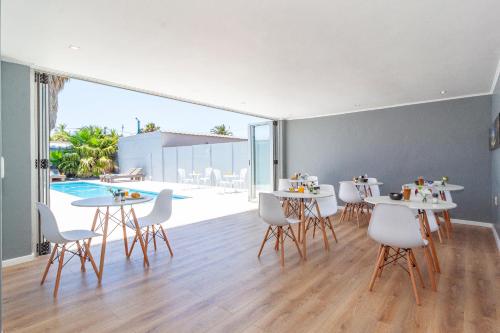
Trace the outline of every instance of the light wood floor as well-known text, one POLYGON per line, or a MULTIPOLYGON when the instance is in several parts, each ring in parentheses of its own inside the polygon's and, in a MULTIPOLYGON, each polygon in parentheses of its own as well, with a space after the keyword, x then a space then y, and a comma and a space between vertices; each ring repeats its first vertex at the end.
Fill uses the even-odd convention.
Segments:
MULTIPOLYGON (((169 230, 175 256, 171 260, 164 245, 154 255, 150 246, 150 269, 143 268, 140 252, 137 247, 130 261, 125 259, 121 240, 109 244, 102 286, 97 288, 96 277, 89 264, 87 274, 79 271, 79 261, 76 257, 64 268, 57 302, 52 297, 55 270, 50 271, 46 285, 40 286, 39 281, 47 258, 3 270, 4 332, 150 332, 373 332, 492 332, 500 328, 500 258, 490 229, 456 225, 453 240, 437 246, 442 268, 438 283, 438 292, 419 289, 423 306, 415 304, 406 272, 397 266, 390 266, 376 282, 374 292, 367 291, 378 246, 366 236, 366 225, 359 229, 348 222, 337 228, 338 244, 332 244, 329 253, 324 252, 319 234, 309 245, 308 262, 301 262, 291 242, 286 245, 286 265, 283 271, 279 265, 279 258, 270 243, 265 248, 261 260, 257 260, 257 252, 266 228, 253 211, 169 230)), ((427 274, 421 252, 416 252, 426 281, 427 274)))

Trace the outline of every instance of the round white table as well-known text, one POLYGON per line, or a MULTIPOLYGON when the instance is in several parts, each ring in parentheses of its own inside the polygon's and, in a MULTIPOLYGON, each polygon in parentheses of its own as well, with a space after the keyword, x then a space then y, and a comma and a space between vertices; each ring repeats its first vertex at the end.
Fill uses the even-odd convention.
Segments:
MULTIPOLYGON (((111 196, 104 197, 96 197, 77 200, 70 203, 74 206, 81 207, 91 207, 96 208, 91 229, 94 231, 99 228, 102 229, 102 235, 103 239, 101 249, 99 268, 98 279, 99 283, 101 282, 103 273, 104 261, 106 249, 106 239, 117 227, 121 225, 123 232, 123 236, 126 256, 130 255, 129 254, 126 231, 126 221, 131 219, 136 228, 135 231, 140 233, 140 228, 138 224, 133 205, 142 204, 153 200, 153 197, 147 196, 137 199, 128 198, 122 201, 117 201, 111 196), (116 226, 108 234, 109 221, 115 222, 116 226), (117 207, 118 209, 114 212, 110 214, 110 207, 117 207), (130 206, 129 212, 125 212, 124 206, 130 206), (121 218, 114 216, 120 212, 121 218), (96 223, 99 219, 99 224, 96 223)), ((142 237, 138 237, 142 248, 146 264, 149 264, 146 253, 145 245, 143 242, 142 237)), ((88 239, 88 245, 90 249, 91 239, 88 239)))
MULTIPOLYGON (((441 185, 441 182, 435 182, 432 184, 428 184, 422 185, 425 187, 423 188, 435 189, 439 191, 440 192, 449 191, 451 192, 464 190, 464 186, 460 185, 450 184, 441 185)), ((403 186, 407 186, 413 189, 418 187, 415 183, 408 183, 410 184, 406 184, 403 186)))
POLYGON ((283 191, 274 191, 273 193, 276 197, 285 199, 287 201, 291 200, 295 200, 299 202, 299 210, 300 228, 299 239, 302 243, 302 249, 303 259, 306 260, 307 259, 306 250, 306 230, 305 207, 305 201, 311 201, 309 208, 310 209, 315 206, 318 217, 320 220, 323 236, 325 249, 329 249, 326 233, 325 223, 320 211, 319 205, 317 203, 316 199, 334 196, 334 192, 330 191, 320 191, 316 194, 311 193, 306 190, 304 193, 297 192, 283 191), (302 239, 300 239, 300 235, 303 235, 302 239))
MULTIPOLYGON (((429 201, 423 203, 422 199, 412 197, 409 201, 401 200, 393 200, 388 196, 380 196, 378 197, 371 197, 365 198, 365 201, 374 205, 381 204, 403 205, 408 207, 413 210, 418 210, 419 216, 419 221, 422 233, 429 243, 432 259, 436 272, 440 273, 440 267, 434 242, 430 234, 430 229, 427 218, 426 211, 446 211, 457 207, 457 204, 440 199, 438 203, 432 203, 432 199, 428 199, 429 201)), ((436 285, 434 276, 431 270, 431 283, 434 290, 436 290, 436 285)))

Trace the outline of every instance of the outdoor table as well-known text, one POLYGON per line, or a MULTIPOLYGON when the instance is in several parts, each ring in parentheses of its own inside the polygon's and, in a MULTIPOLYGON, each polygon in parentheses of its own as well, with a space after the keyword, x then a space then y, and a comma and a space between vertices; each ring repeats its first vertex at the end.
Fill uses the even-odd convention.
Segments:
MULTIPOLYGON (((429 243, 434 269, 440 274, 440 267, 434 242, 430 234, 430 229, 426 213, 427 210, 432 211, 439 211, 452 209, 458 206, 454 203, 442 200, 437 203, 428 202, 424 202, 420 199, 413 197, 408 201, 402 200, 393 200, 388 196, 381 196, 377 197, 371 197, 365 198, 366 202, 376 205, 381 203, 386 204, 403 205, 408 207, 413 210, 417 210, 419 214, 419 221, 422 233, 424 237, 429 243)), ((431 275, 431 283, 435 291, 436 288, 435 279, 432 271, 428 273, 431 275)))
POLYGON ((321 191, 316 194, 311 193, 307 191, 303 193, 298 192, 282 191, 274 191, 273 193, 276 197, 285 199, 286 201, 293 200, 299 201, 299 205, 300 233, 303 235, 302 240, 302 249, 303 259, 306 260, 307 259, 306 250, 306 229, 305 206, 305 201, 311 201, 310 207, 315 206, 318 216, 323 227, 323 236, 325 244, 325 248, 329 249, 328 243, 324 226, 325 224, 323 217, 321 215, 319 206, 317 203, 316 199, 319 198, 329 197, 335 194, 331 191, 321 191))
MULTIPOLYGON (((231 187, 233 190, 233 192, 237 192, 234 187, 233 180, 238 179, 239 177, 239 175, 231 174, 224 174, 223 177, 226 180, 231 183, 231 187)), ((231 193, 230 191, 229 193, 231 193)))
MULTIPOLYGON (((150 201, 154 198, 147 196, 145 196, 139 199, 128 198, 123 201, 117 201, 111 196, 107 196, 105 197, 96 197, 77 200, 70 203, 74 206, 81 207, 89 207, 96 208, 91 229, 93 231, 100 228, 102 231, 103 242, 102 240, 99 268, 98 279, 99 283, 101 282, 103 273, 104 261, 106 249, 106 239, 117 227, 121 226, 123 231, 123 236, 125 249, 125 253, 128 257, 128 249, 126 229, 126 221, 131 219, 136 228, 136 232, 140 233, 140 228, 138 224, 136 215, 134 210, 133 205, 142 204, 150 201), (109 221, 112 221, 117 225, 108 233, 109 221), (130 206, 129 212, 125 212, 124 206, 130 206), (110 213, 110 207, 117 208, 114 212, 110 213), (119 213, 121 217, 114 216, 119 213), (99 224, 96 223, 99 219, 99 224)), ((149 264, 146 253, 146 249, 142 237, 138 237, 142 248, 146 264, 149 264)), ((90 249, 91 238, 88 238, 88 245, 90 249)))

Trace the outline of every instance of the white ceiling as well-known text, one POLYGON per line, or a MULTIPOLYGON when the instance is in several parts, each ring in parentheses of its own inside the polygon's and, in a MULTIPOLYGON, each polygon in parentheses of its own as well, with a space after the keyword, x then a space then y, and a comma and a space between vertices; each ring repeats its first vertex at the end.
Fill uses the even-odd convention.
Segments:
POLYGON ((178 1, 152 0, 147 1, 99 0, 75 1, 3 0, 1 21, 2 56, 43 68, 206 104, 272 118, 297 118, 331 114, 490 92, 500 54, 500 0, 421 0, 417 1, 317 0, 269 0, 265 1, 233 0, 207 1, 182 0, 178 1), (70 50, 69 45, 80 46, 79 50, 70 50))

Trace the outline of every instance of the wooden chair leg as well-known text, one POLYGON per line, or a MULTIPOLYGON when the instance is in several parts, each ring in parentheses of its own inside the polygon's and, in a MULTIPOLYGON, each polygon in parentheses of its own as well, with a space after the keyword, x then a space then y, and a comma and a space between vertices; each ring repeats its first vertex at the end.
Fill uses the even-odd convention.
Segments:
POLYGON ((265 234, 265 236, 261 244, 258 254, 258 258, 260 258, 262 252, 265 244, 267 242, 267 238, 271 230, 271 226, 269 226, 265 234))
POLYGON ((434 268, 432 259, 428 246, 426 246, 422 249, 424 249, 424 255, 426 258, 427 268, 431 285, 431 287, 433 291, 437 291, 435 276, 434 272, 434 268))
POLYGON ((136 235, 134 237, 133 241, 129 250, 128 249, 128 254, 127 256, 129 259, 132 253, 132 251, 136 242, 138 238, 137 237, 137 232, 136 235))
POLYGON ((292 236, 292 238, 301 258, 303 258, 302 252, 301 251, 297 240, 293 231, 293 228, 290 226, 289 225, 289 229, 292 236))
POLYGON ((81 271, 85 272, 86 270, 85 266, 84 253, 82 250, 82 246, 81 248, 79 241, 76 241, 78 256, 80 257, 81 267, 81 271))
POLYGON ((43 285, 44 282, 51 266, 53 262, 54 257, 57 252, 58 244, 55 244, 49 259, 42 277, 42 279, 40 284, 43 285))
POLYGON ((422 288, 425 288, 425 284, 420 270, 414 254, 413 250, 410 249, 409 252, 412 264, 416 271, 420 281, 422 288))
POLYGON ((385 251, 385 247, 384 245, 380 245, 379 250, 379 254, 377 259, 369 286, 369 291, 372 291, 373 289, 374 284, 377 277, 380 269, 381 269, 382 262, 384 258, 385 251))
POLYGON ((283 227, 281 227, 281 226, 277 228, 279 228, 280 246, 281 254, 280 252, 281 260, 281 266, 284 267, 284 242, 283 227))
POLYGON ((333 223, 330 216, 325 219, 328 221, 328 225, 332 233, 334 239, 337 244, 338 242, 335 231, 334 230, 333 223))
POLYGON ((65 243, 62 247, 61 253, 59 258, 59 262, 57 274, 55 284, 54 292, 53 294, 54 298, 57 298, 58 290, 60 282, 61 274, 64 263, 64 255, 66 250, 65 243))
POLYGON ((152 235, 154 247, 155 252, 157 249, 156 239, 155 234, 155 228, 153 224, 152 227, 152 235))
POLYGON ((145 244, 146 251, 148 249, 149 239, 149 225, 146 229, 145 244))
POLYGON ((139 226, 137 218, 135 214, 135 210, 132 208, 131 207, 131 212, 133 219, 134 224, 136 228, 136 236, 138 239, 142 249, 144 258, 144 264, 148 266, 149 266, 149 262, 147 254, 147 251, 144 242, 141 232, 140 226, 139 226))
POLYGON ((406 252, 407 260, 407 266, 409 273, 411 279, 412 287, 416 301, 417 305, 421 305, 420 300, 418 292, 416 285, 412 262, 411 257, 409 251, 406 252))
POLYGON ((163 228, 161 224, 160 223, 159 227, 161 231, 164 238, 165 242, 167 246, 171 257, 174 255, 169 241, 166 233, 163 228))
MULTIPOLYGON (((386 246, 385 248, 384 246, 383 257, 382 264, 380 268, 378 273, 378 277, 380 278, 384 269, 385 265, 385 261, 386 262, 389 255, 390 249, 390 247, 386 246)), ((399 252, 399 249, 398 250, 399 252)))
POLYGON ((84 245, 86 252, 86 257, 87 255, 95 272, 97 277, 99 278, 99 273, 98 268, 91 253, 89 244, 87 243, 83 240, 84 245))

